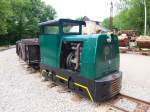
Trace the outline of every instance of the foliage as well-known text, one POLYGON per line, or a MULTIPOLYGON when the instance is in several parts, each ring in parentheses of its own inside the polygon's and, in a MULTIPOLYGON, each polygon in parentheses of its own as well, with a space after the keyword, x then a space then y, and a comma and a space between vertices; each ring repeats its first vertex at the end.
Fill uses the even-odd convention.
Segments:
POLYGON ((4 0, 0 0, 0 16, 3 18, 0 18, 0 44, 9 43, 13 43, 17 40, 21 38, 37 37, 37 34, 39 30, 38 27, 38 23, 44 21, 51 20, 49 19, 54 19, 56 16, 56 12, 54 8, 49 5, 47 5, 43 2, 40 0, 4 0), (2 15, 4 16, 1 16, 2 15))
POLYGON ((11 16, 10 6, 9 8, 10 4, 10 2, 5 0, 0 0, 0 34, 4 34, 7 33, 7 19, 10 15, 11 16))
POLYGON ((84 17, 80 16, 81 17, 77 17, 76 20, 81 20, 82 21, 84 17))
POLYGON ((102 23, 103 27, 110 29, 109 28, 110 22, 110 18, 105 18, 107 19, 104 19, 102 23))
MULTIPOLYGON (((117 5, 121 6, 119 8, 118 14, 113 18, 113 26, 120 29, 132 29, 137 30, 141 33, 143 33, 144 29, 144 7, 143 0, 120 0, 120 3, 117 5)), ((148 0, 146 0, 147 4, 147 27, 149 32, 147 33, 150 33, 150 1, 148 0)), ((107 27, 108 29, 109 27, 109 18, 107 18, 103 21, 103 25, 107 27)))

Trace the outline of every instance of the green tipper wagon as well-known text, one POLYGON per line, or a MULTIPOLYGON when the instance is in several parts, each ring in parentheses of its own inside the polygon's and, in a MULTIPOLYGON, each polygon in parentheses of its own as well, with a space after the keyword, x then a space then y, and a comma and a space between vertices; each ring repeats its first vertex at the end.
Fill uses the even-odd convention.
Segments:
POLYGON ((119 66, 120 60, 119 53, 118 40, 116 36, 112 34, 111 35, 103 34, 82 35, 82 26, 85 25, 85 21, 80 21, 67 19, 61 19, 57 20, 47 21, 39 24, 41 32, 39 37, 40 47, 41 62, 40 66, 42 71, 42 74, 47 77, 58 83, 63 84, 67 86, 72 90, 85 96, 93 101, 97 102, 107 100, 118 94, 121 88, 121 83, 122 75, 119 70, 119 66), (72 26, 76 27, 76 30, 71 30, 72 26))

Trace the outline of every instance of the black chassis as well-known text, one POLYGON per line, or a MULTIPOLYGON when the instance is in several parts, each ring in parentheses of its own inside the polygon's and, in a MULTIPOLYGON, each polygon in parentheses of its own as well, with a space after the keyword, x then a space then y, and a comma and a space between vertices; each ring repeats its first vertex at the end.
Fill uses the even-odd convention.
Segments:
POLYGON ((40 63, 40 67, 42 71, 42 75, 44 71, 45 72, 48 74, 47 77, 48 78, 55 82, 59 84, 62 84, 66 86, 73 91, 74 91, 79 94, 80 94, 85 97, 91 100, 91 101, 98 102, 106 101, 110 99, 118 94, 119 94, 121 88, 122 76, 122 72, 119 71, 111 74, 107 76, 100 79, 94 80, 90 80, 81 76, 80 75, 78 72, 74 72, 70 70, 63 69, 50 67, 49 65, 41 64, 40 63))

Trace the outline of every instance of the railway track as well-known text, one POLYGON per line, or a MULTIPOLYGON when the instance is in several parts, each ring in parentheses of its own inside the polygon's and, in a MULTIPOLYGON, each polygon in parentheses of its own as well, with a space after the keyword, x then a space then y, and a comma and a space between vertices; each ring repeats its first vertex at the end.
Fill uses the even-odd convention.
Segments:
POLYGON ((123 47, 121 48, 120 49, 121 54, 122 53, 135 54, 141 55, 150 56, 150 49, 144 49, 140 48, 142 49, 137 48, 133 48, 129 49, 127 47, 123 47))
POLYGON ((109 106, 110 104, 111 109, 110 107, 111 112, 150 112, 150 102, 148 102, 138 99, 122 94, 119 94, 119 95, 112 99, 108 104, 109 106))

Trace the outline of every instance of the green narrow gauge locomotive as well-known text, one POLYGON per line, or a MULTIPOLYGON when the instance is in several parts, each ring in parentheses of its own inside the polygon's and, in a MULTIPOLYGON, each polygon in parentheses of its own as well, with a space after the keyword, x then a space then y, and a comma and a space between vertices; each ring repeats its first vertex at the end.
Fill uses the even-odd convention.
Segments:
POLYGON ((40 34, 39 38, 40 48, 40 52, 41 60, 40 67, 42 71, 42 75, 49 78, 57 83, 63 84, 72 90, 88 98, 92 101, 98 102, 102 101, 107 100, 118 94, 121 88, 121 84, 122 74, 119 70, 119 66, 120 60, 118 42, 117 36, 114 35, 102 34, 82 35, 82 26, 85 25, 85 21, 81 21, 66 19, 60 19, 58 20, 54 20, 43 22, 39 24, 40 28, 40 34))

